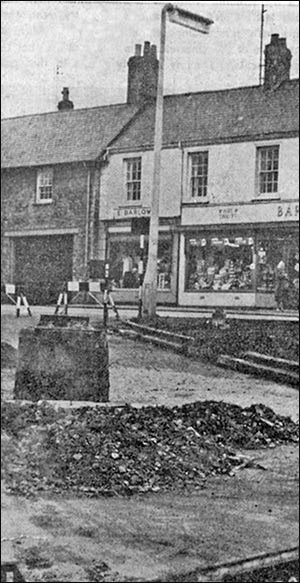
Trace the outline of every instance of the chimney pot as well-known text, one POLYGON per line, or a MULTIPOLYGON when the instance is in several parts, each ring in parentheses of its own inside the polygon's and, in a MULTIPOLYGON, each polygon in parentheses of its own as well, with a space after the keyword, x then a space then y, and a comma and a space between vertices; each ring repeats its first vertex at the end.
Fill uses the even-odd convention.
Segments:
POLYGON ((152 44, 154 45, 151 45, 151 57, 157 59, 157 49, 156 45, 152 44))
POLYGON ((144 56, 148 56, 150 52, 150 47, 151 45, 149 41, 145 41, 144 44, 144 56))
POLYGON ((65 101, 68 101, 69 97, 69 89, 68 87, 64 87, 61 93, 62 93, 63 97, 64 102, 65 101))
POLYGON ((282 47, 286 47, 286 38, 282 38, 284 37, 280 38, 279 39, 279 45, 282 47))
POLYGON ((57 105, 59 111, 65 111, 72 110, 74 107, 73 101, 69 100, 69 89, 68 87, 64 87, 62 91, 63 99, 58 103, 58 107, 57 105))
POLYGON ((271 35, 271 42, 272 44, 276 44, 277 43, 279 39, 279 34, 277 33, 275 33, 271 35))
POLYGON ((140 57, 142 52, 142 48, 141 44, 136 44, 135 47, 135 56, 140 57))

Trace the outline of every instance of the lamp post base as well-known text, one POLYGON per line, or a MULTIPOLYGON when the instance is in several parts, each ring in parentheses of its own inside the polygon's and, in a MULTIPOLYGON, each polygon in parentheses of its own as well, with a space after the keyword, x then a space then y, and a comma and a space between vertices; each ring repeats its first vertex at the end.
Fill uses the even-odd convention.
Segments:
POLYGON ((157 294, 157 290, 155 285, 149 283, 149 284, 145 283, 147 284, 144 284, 143 293, 143 300, 142 304, 143 312, 143 316, 151 317, 155 317, 156 315, 157 294))

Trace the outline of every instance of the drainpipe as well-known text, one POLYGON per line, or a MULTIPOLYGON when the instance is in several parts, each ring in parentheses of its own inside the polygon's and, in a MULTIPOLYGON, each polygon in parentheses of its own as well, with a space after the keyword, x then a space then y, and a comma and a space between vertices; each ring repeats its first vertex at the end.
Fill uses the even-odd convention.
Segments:
MULTIPOLYGON (((181 141, 178 142, 178 147, 181 151, 181 165, 180 188, 180 223, 181 225, 182 209, 182 205, 184 189, 184 148, 181 141)), ((179 301, 179 279, 180 261, 180 257, 181 235, 181 230, 178 235, 177 248, 177 263, 176 286, 176 304, 178 307, 179 301)))
POLYGON ((90 259, 94 259, 94 246, 95 226, 95 212, 96 204, 97 188, 98 180, 97 182, 98 174, 97 176, 98 170, 98 169, 95 164, 94 168, 93 185, 91 189, 91 201, 90 224, 90 259))
POLYGON ((254 231, 254 235, 253 256, 253 268, 254 266, 253 273, 253 278, 254 298, 254 302, 256 308, 257 306, 257 295, 258 291, 257 290, 258 270, 258 245, 259 233, 256 231, 254 231))
MULTIPOLYGON (((95 242, 97 245, 97 231, 95 236, 95 223, 97 220, 97 228, 99 234, 99 211, 97 218, 96 216, 97 200, 100 206, 100 188, 101 170, 100 166, 98 162, 94 170, 94 174, 93 187, 91 190, 91 203, 90 226, 90 259, 95 259, 95 242)), ((96 259, 98 259, 98 254, 96 251, 96 259)))
POLYGON ((181 141, 178 142, 178 147, 181 151, 181 169, 180 188, 180 206, 182 205, 183 197, 183 190, 184 170, 184 148, 181 141))
POLYGON ((88 258, 89 250, 89 222, 90 206, 91 184, 91 171, 90 166, 87 166, 84 162, 84 166, 87 167, 87 180, 86 203, 86 207, 85 230, 85 244, 84 261, 84 265, 86 270, 86 274, 87 274, 88 266, 88 262, 89 256, 88 258))

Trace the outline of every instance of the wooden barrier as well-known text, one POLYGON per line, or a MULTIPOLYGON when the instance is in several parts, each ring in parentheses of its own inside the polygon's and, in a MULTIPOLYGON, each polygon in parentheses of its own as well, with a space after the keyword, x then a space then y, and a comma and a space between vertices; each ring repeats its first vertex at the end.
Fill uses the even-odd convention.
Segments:
POLYGON ((24 288, 20 285, 12 284, 5 284, 1 287, 1 291, 6 294, 9 299, 16 305, 16 317, 19 317, 21 308, 22 302, 26 309, 29 316, 33 316, 32 315, 26 296, 24 292, 24 288))

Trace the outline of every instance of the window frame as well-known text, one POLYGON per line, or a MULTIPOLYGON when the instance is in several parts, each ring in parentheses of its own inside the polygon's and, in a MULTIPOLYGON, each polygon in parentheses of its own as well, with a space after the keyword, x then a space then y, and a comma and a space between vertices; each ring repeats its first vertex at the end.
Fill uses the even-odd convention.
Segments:
POLYGON ((36 204, 51 204, 53 201, 53 186, 54 172, 53 167, 42 167, 37 170, 36 183, 36 204), (51 197, 42 198, 40 188, 51 188, 51 197), (49 178, 48 183, 42 185, 42 177, 47 175, 49 178))
MULTIPOLYGON (((256 188, 255 197, 257 200, 276 199, 280 199, 279 184, 280 162, 280 146, 277 142, 273 144, 265 144, 256 146, 256 188), (274 158, 272 158, 272 168, 270 169, 262 170, 262 152, 269 152, 272 150, 277 152, 277 167, 274 168, 274 158), (267 190, 265 192, 261 191, 261 176, 263 173, 267 177, 271 174, 271 180, 266 179, 265 185, 272 184, 270 185, 276 184, 276 190, 272 189, 269 193, 267 190), (272 175, 277 174, 277 179, 276 177, 276 181, 272 175)), ((267 157, 264 164, 268 164, 268 159, 267 157)))
POLYGON ((209 199, 208 184, 209 160, 209 150, 205 149, 206 150, 197 150, 188 152, 188 199, 195 202, 200 203, 207 203, 209 199), (207 171, 202 174, 197 174, 193 177, 193 160, 196 156, 200 157, 202 156, 206 156, 206 162, 197 165, 202 167, 207 171), (204 188, 206 194, 193 194, 193 179, 198 182, 197 188, 199 192, 199 183, 199 182, 204 181, 204 185, 202 184, 200 188, 204 188))
POLYGON ((134 157, 128 157, 123 159, 124 169, 125 186, 125 190, 126 202, 131 204, 138 203, 142 200, 142 156, 136 156, 134 157), (134 187, 137 187, 138 194, 137 198, 133 198, 134 194, 134 187), (133 171, 133 166, 135 163, 139 163, 139 168, 134 170, 133 171), (134 173, 138 174, 137 178, 134 177, 134 173), (130 195, 130 187, 132 187, 132 191, 130 195))

